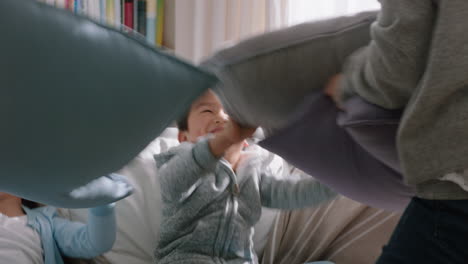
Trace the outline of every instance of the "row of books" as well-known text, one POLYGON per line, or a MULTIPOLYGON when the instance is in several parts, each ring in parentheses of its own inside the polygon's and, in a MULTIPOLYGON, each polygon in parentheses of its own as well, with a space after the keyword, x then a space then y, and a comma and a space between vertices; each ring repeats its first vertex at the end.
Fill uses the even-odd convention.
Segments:
POLYGON ((74 13, 87 16, 101 23, 104 23, 117 28, 126 30, 130 29, 141 34, 152 44, 161 46, 163 41, 164 15, 164 0, 38 0, 54 6, 58 8, 63 8, 69 10, 74 13))

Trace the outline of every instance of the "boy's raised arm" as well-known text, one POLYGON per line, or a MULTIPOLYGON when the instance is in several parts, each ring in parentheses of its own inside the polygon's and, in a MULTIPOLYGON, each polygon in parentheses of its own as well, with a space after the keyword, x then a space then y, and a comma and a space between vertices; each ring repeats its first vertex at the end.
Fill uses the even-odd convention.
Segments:
POLYGON ((260 182, 260 192, 262 205, 268 207, 282 209, 296 209, 316 206, 323 202, 330 200, 338 195, 326 186, 309 176, 303 177, 293 177, 290 179, 278 179, 271 175, 270 176, 267 171, 261 175, 260 182))

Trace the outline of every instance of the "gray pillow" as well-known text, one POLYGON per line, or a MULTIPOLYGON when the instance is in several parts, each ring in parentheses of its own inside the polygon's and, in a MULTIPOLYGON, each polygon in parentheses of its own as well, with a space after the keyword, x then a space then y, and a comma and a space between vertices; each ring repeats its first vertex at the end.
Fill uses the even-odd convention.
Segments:
POLYGON ((376 17, 375 11, 350 17, 343 17, 304 24, 256 37, 221 51, 202 64, 213 72, 222 80, 214 90, 220 97, 228 113, 242 124, 250 126, 262 126, 268 137, 260 144, 265 148, 278 154, 293 164, 331 187, 338 192, 365 204, 389 210, 403 210, 415 191, 403 182, 397 155, 395 140, 398 127, 400 111, 387 111, 355 97, 345 102, 346 112, 340 112, 331 101, 323 93, 326 82, 335 74, 340 72, 347 57, 370 41, 369 28, 376 17))
POLYGON ((331 76, 341 71, 343 63, 352 52, 368 43, 370 39, 369 27, 376 17, 376 12, 366 12, 354 16, 334 18, 327 20, 307 23, 262 35, 242 42, 232 47, 220 51, 212 57, 205 61, 202 65, 215 73, 222 82, 215 90, 229 114, 243 125, 260 126, 269 131, 284 127, 289 121, 291 115, 307 94, 314 91, 322 90, 331 76))
POLYGON ((0 31, 2 35, 0 42, 0 119, 2 123, 0 134, 0 190, 43 203, 63 207, 88 207, 115 201, 128 195, 131 189, 122 177, 115 175, 99 178, 121 168, 135 156, 171 122, 189 106, 192 100, 217 81, 214 76, 146 44, 142 41, 68 12, 44 5, 32 0, 1 0, 0 5, 0 31))

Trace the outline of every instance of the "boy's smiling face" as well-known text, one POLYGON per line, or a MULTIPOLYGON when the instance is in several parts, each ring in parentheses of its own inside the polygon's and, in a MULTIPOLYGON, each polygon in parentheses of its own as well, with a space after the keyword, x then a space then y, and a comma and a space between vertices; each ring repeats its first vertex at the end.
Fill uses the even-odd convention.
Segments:
POLYGON ((188 131, 180 131, 178 136, 180 142, 188 141, 192 142, 196 142, 198 138, 210 133, 217 133, 223 130, 225 124, 229 119, 228 115, 225 113, 221 103, 214 93, 212 91, 208 91, 195 101, 194 101, 190 109, 187 121, 188 127, 188 131))

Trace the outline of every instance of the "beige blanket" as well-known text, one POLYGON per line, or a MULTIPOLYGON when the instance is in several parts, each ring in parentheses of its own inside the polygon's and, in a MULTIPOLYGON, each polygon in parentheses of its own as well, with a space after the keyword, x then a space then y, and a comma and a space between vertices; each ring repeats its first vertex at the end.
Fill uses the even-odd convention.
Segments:
POLYGON ((389 212, 379 209, 372 208, 343 197, 339 197, 317 208, 310 208, 299 210, 282 212, 276 220, 262 258, 261 264, 288 264, 303 263, 308 261, 329 260, 339 264, 366 264, 375 263, 383 247, 388 240, 400 217, 400 213, 389 212))

